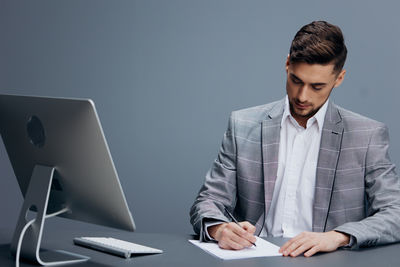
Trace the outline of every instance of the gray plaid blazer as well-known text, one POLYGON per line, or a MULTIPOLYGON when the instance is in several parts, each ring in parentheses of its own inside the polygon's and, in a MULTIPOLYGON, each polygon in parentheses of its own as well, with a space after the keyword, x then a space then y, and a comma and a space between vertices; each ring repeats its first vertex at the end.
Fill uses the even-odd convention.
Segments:
MULTIPOLYGON (((317 167, 315 193, 313 208, 313 231, 319 232, 335 230, 347 233, 355 237, 354 248, 400 241, 400 181, 388 156, 389 140, 387 127, 383 124, 337 106, 330 101, 328 105, 322 134, 317 167)), ((218 156, 206 176, 205 181, 190 211, 190 219, 195 232, 203 239, 203 219, 212 220, 231 221, 224 211, 225 206, 240 221, 248 221, 256 226, 256 235, 261 232, 270 207, 277 175, 281 120, 283 115, 284 99, 273 103, 232 112, 218 156)))

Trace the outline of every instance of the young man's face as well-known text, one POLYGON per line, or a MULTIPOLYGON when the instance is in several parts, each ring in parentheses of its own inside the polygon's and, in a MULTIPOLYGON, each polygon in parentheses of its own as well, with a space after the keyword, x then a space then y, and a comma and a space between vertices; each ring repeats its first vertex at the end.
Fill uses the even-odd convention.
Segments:
POLYGON ((333 88, 339 86, 343 80, 345 73, 344 69, 340 73, 334 72, 334 65, 332 64, 325 65, 317 64, 310 64, 302 62, 290 63, 288 57, 286 64, 287 80, 286 87, 291 113, 298 123, 304 127, 305 127, 308 119, 312 117, 327 100, 333 88))

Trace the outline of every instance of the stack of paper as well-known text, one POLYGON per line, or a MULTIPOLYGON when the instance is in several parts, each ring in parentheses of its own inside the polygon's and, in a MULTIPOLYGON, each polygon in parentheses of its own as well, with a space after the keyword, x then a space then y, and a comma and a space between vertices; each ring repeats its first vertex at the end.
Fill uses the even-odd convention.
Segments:
POLYGON ((225 260, 235 259, 239 259, 255 257, 282 256, 283 255, 277 251, 279 251, 279 247, 261 238, 256 237, 256 246, 254 246, 240 250, 226 250, 219 247, 217 243, 209 242, 200 242, 197 240, 188 240, 193 244, 197 246, 207 252, 215 256, 225 260))

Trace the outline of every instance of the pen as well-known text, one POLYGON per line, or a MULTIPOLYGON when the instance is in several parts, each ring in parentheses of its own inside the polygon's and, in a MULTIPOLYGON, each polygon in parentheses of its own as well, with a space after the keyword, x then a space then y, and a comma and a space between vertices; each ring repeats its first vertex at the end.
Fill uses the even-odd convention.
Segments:
MULTIPOLYGON (((234 216, 230 213, 226 207, 224 207, 226 212, 230 218, 231 218, 233 222, 237 224, 238 226, 242 228, 239 223, 234 216)), ((255 247, 256 245, 256 244, 252 242, 251 242, 255 247)))

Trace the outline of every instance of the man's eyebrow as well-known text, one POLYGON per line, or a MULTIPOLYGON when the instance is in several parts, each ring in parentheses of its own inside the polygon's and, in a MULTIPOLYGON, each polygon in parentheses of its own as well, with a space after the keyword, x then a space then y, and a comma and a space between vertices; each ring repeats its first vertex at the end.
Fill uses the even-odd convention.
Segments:
POLYGON ((291 77, 297 80, 302 81, 301 79, 294 74, 292 73, 290 73, 291 77))
MULTIPOLYGON (((316 86, 324 86, 328 83, 316 82, 318 83, 311 83, 311 85, 316 86)), ((302 82, 303 82, 301 79, 294 74, 292 73, 290 73, 291 77, 302 82)))
POLYGON ((310 85, 317 86, 324 86, 327 84, 325 83, 313 83, 310 85))

